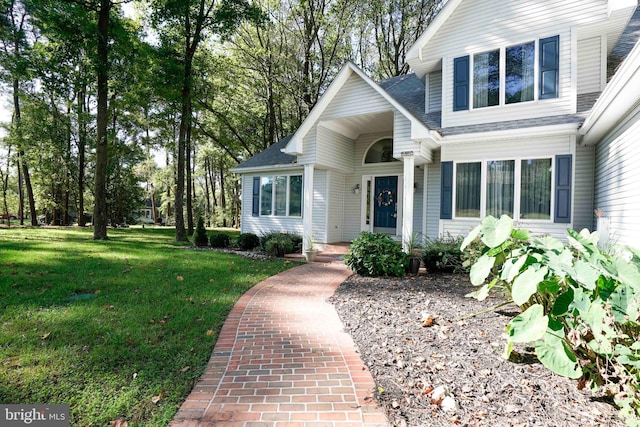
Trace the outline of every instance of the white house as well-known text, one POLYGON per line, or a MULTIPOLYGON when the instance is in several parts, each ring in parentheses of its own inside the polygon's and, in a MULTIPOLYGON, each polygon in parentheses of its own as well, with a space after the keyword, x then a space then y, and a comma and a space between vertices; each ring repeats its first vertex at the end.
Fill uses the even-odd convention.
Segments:
POLYGON ((567 228, 594 228, 594 206, 611 215, 613 232, 632 241, 640 239, 640 199, 637 169, 626 166, 640 159, 640 148, 632 142, 639 129, 639 48, 630 51, 638 39, 637 0, 499 0, 489 3, 476 0, 449 0, 409 52, 408 61, 415 73, 376 83, 351 63, 346 64, 297 131, 233 169, 242 176, 242 231, 260 234, 271 230, 289 231, 311 236, 319 243, 351 241, 363 231, 387 232, 406 243, 415 232, 432 238, 447 234, 465 234, 485 216, 507 214, 531 231, 563 237, 567 228), (610 81, 607 70, 624 59, 610 81))

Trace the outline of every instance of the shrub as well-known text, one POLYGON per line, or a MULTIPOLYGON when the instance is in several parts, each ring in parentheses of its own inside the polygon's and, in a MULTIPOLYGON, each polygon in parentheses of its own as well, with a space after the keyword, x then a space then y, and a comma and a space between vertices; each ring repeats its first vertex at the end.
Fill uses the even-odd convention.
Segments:
POLYGON ((265 241, 264 246, 265 251, 270 254, 276 256, 281 257, 288 253, 293 252, 294 248, 294 244, 290 236, 285 233, 277 233, 272 235, 269 239, 265 241))
POLYGON ((228 235, 221 233, 215 233, 210 237, 210 241, 209 242, 211 247, 216 248, 226 248, 230 246, 230 238, 228 235))
POLYGON ((567 230, 569 246, 550 236, 531 238, 528 230, 514 229, 512 218, 504 216, 499 219, 488 217, 466 237, 462 245, 463 250, 473 241, 481 241, 481 255, 471 267, 470 278, 473 285, 482 287, 471 295, 480 300, 497 290, 507 295, 508 301, 520 306, 523 312, 511 320, 506 327, 507 341, 505 357, 509 357, 514 343, 534 343, 536 356, 544 366, 557 374, 580 380, 581 385, 589 385, 591 389, 613 397, 615 403, 621 409, 619 415, 630 425, 639 425, 640 405, 640 251, 617 247, 610 253, 602 252, 597 245, 597 234, 581 231, 567 230))
POLYGON ((268 252, 267 247, 267 242, 275 238, 278 240, 284 239, 288 239, 293 246, 290 250, 289 248, 286 253, 300 252, 302 248, 302 244, 303 240, 302 236, 294 233, 282 232, 273 232, 262 235, 260 238, 260 244, 265 251, 268 252))
POLYGON ((463 265, 464 261, 463 256, 463 252, 459 249, 462 242, 462 237, 455 238, 449 235, 447 237, 443 237, 436 239, 427 239, 422 249, 423 259, 424 264, 428 272, 432 273, 437 272, 451 273, 456 272, 456 273, 468 271, 463 265))
POLYGON ((260 245, 260 238, 256 234, 250 233, 243 233, 238 236, 237 240, 237 244, 240 250, 252 250, 260 245))
POLYGON ((403 251, 400 244, 396 242, 388 235, 377 233, 363 232, 360 236, 352 242, 349 252, 344 256, 345 264, 355 272, 363 276, 403 276, 408 263, 407 256, 403 251))
POLYGON ((197 221, 196 227, 194 233, 194 244, 197 246, 207 246, 209 242, 208 239, 206 230, 204 226, 204 219, 200 216, 197 221))

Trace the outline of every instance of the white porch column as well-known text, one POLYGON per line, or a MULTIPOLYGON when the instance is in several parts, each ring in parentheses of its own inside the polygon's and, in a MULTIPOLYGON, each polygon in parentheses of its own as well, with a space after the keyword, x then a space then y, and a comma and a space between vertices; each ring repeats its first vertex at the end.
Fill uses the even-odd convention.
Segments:
POLYGON ((403 186, 403 200, 402 204, 403 208, 402 229, 402 242, 404 251, 408 253, 409 251, 408 242, 410 242, 413 234, 414 200, 414 181, 415 159, 414 154, 411 150, 407 152, 402 152, 404 181, 403 186))
POLYGON ((303 200, 303 249, 306 250, 310 240, 313 238, 313 217, 314 173, 314 164, 308 164, 304 165, 303 188, 304 199, 303 200))

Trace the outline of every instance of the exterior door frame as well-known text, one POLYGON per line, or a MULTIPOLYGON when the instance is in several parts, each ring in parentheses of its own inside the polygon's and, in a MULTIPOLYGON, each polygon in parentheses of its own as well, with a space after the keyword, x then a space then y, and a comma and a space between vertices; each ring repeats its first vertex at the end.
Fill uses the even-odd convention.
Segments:
POLYGON ((404 178, 402 173, 381 173, 373 175, 363 175, 361 181, 361 231, 373 232, 375 195, 373 190, 375 183, 375 178, 382 177, 396 176, 398 180, 397 199, 396 205, 397 207, 396 230, 394 236, 402 237, 403 209, 403 192, 404 178), (367 215, 370 221, 367 224, 367 215))

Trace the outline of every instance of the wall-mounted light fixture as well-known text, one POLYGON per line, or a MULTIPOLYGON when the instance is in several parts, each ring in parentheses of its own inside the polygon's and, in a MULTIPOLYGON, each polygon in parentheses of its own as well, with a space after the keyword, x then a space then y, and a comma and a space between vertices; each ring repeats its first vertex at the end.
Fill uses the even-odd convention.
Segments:
POLYGON ((359 194, 360 192, 360 184, 356 184, 356 185, 353 189, 353 193, 355 194, 359 194))

